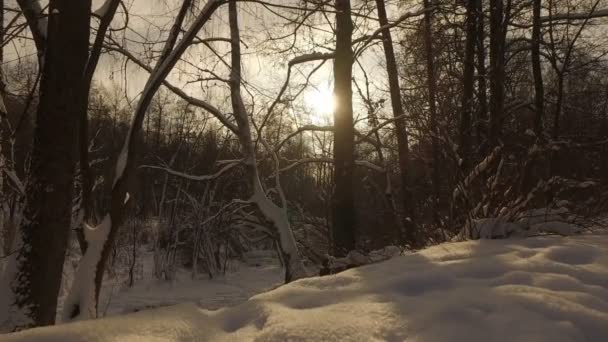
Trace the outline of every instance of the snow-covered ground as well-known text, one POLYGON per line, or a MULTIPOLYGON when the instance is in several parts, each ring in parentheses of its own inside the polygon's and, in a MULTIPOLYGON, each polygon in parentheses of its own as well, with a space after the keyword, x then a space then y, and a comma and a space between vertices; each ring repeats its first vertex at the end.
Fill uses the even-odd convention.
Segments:
POLYGON ((524 239, 486 240, 443 244, 417 253, 399 257, 381 263, 349 270, 334 276, 303 279, 258 295, 236 306, 213 310, 205 309, 194 303, 147 310, 132 314, 31 330, 1 337, 5 341, 287 341, 492 341, 608 341, 608 234, 567 237, 548 236, 524 239))
POLYGON ((238 304, 261 292, 269 290, 282 284, 284 277, 284 272, 276 256, 276 251, 257 251, 246 254, 245 263, 232 261, 227 274, 211 279, 205 274, 199 274, 193 281, 190 270, 178 269, 174 281, 165 281, 156 279, 153 274, 153 257, 151 251, 143 255, 143 279, 137 281, 133 287, 129 288, 124 285, 125 280, 121 279, 117 281, 110 279, 105 282, 102 291, 100 311, 103 316, 111 316, 139 311, 146 309, 173 305, 188 302, 196 303, 201 308, 213 310, 238 304))

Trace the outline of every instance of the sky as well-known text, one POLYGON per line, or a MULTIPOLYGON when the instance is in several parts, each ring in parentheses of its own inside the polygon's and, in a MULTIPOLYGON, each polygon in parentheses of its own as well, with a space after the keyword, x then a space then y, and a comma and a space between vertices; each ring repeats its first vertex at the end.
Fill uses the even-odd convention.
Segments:
MULTIPOLYGON (((273 101, 285 79, 288 60, 299 54, 315 51, 324 52, 333 47, 332 37, 323 31, 332 30, 327 24, 321 25, 314 35, 306 36, 300 32, 296 45, 298 52, 283 54, 275 53, 276 50, 289 45, 291 40, 272 41, 267 37, 283 35, 285 31, 285 22, 258 4, 244 2, 239 4, 245 87, 245 100, 255 104, 254 110, 261 110, 273 101), (321 45, 321 41, 329 41, 324 47, 311 48, 311 44, 321 45)), ((180 4, 180 0, 125 0, 129 14, 128 29, 123 33, 113 33, 114 37, 131 51, 145 58, 150 55, 150 49, 157 53, 162 44, 150 45, 145 41, 162 41, 180 4)), ((187 83, 198 77, 208 77, 210 74, 201 74, 197 69, 211 69, 227 79, 228 71, 208 49, 200 45, 189 48, 183 58, 184 62, 179 63, 169 77, 170 82, 186 91, 189 95, 209 100, 218 108, 230 111, 226 90, 220 83, 208 84, 203 88, 200 83, 187 83)), ((333 61, 327 61, 310 80, 310 85, 299 98, 298 107, 291 110, 289 114, 301 116, 293 120, 321 125, 331 124, 333 76, 332 71, 333 61)), ((107 88, 118 87, 125 90, 128 98, 135 99, 143 89, 149 73, 115 55, 103 55, 95 75, 95 82, 107 88)), ((386 90, 387 86, 382 49, 377 46, 370 49, 359 59, 369 75, 375 75, 371 79, 371 91, 374 95, 387 97, 386 90)), ((228 37, 227 6, 223 6, 201 32, 199 37, 228 37)), ((18 56, 28 55, 35 59, 34 49, 31 42, 23 40, 14 50, 7 49, 5 60, 13 60, 18 56)), ((307 72, 318 64, 310 63, 293 71, 290 85, 294 86, 302 83, 307 72)), ((212 43, 219 53, 229 58, 229 45, 224 42, 212 43)), ((126 17, 120 8, 112 27, 117 28, 122 27, 126 17)), ((376 29, 375 23, 354 33, 355 38, 376 29)), ((355 109, 362 116, 366 116, 366 110, 355 95, 355 109)), ((394 6, 388 6, 389 17, 397 17, 399 13, 394 6)), ((93 0, 93 9, 99 8, 105 0, 93 0)), ((362 79, 360 68, 354 65, 355 78, 362 79)), ((280 1, 274 3, 286 4, 296 0, 280 1)), ((360 1, 353 1, 353 7, 360 6, 360 1)), ((197 4, 202 7, 207 1, 201 0, 197 4)), ((41 0, 43 6, 48 5, 48 0, 41 0)), ((148 58, 147 63, 151 66, 154 61, 148 58)), ((333 24, 333 17, 328 20, 333 24)))

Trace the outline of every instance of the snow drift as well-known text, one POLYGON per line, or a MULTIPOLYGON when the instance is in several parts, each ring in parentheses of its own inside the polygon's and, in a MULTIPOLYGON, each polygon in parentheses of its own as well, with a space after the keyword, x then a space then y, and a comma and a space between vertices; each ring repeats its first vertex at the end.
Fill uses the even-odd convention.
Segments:
POLYGON ((193 304, 184 304, 127 315, 31 330, 2 337, 8 341, 286 341, 497 341, 608 341, 608 235, 584 235, 575 237, 548 236, 528 239, 488 240, 444 244, 413 254, 397 257, 382 263, 362 267, 331 276, 303 279, 256 296, 238 306, 212 311, 202 309, 193 304))

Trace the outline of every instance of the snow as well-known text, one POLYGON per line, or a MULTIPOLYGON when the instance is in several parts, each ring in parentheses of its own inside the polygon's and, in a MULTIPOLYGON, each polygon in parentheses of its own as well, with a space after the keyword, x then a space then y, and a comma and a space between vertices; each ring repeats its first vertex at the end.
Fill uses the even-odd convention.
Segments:
POLYGON ((103 289, 104 294, 100 306, 100 314, 105 312, 107 316, 119 315, 156 307, 164 307, 186 302, 194 302, 201 308, 213 310, 228 306, 233 306, 241 303, 258 293, 272 289, 283 283, 284 272, 276 257, 276 251, 260 251, 259 255, 254 255, 250 252, 246 256, 247 263, 232 263, 226 274, 210 279, 205 274, 201 274, 197 279, 191 279, 191 270, 179 269, 176 274, 174 281, 166 281, 153 279, 154 268, 152 252, 144 255, 143 274, 144 280, 137 281, 134 287, 119 291, 117 284, 111 280, 107 281, 103 289))
POLYGON ((97 317, 97 310, 95 298, 95 276, 98 263, 101 257, 103 247, 106 241, 111 228, 111 220, 109 215, 106 215, 102 221, 97 227, 93 228, 85 224, 84 231, 85 236, 88 246, 86 251, 80 262, 70 290, 64 304, 64 311, 63 320, 68 321, 72 315, 75 307, 79 307, 79 314, 73 319, 84 319, 97 317))
POLYGON ((194 303, 149 310, 127 315, 31 330, 4 337, 4 341, 259 341, 466 341, 608 341, 608 235, 597 234, 571 237, 547 236, 526 239, 484 240, 442 244, 413 254, 396 257, 384 262, 353 269, 331 276, 302 279, 258 295, 239 305, 215 310, 208 310, 194 303))
POLYGON ((265 194, 257 173, 254 180, 254 193, 251 198, 251 201, 254 202, 266 218, 273 223, 278 232, 281 249, 286 254, 292 279, 298 279, 306 276, 307 273, 300 257, 294 235, 290 225, 286 209, 283 207, 279 207, 272 202, 265 194))
POLYGON ((93 14, 98 17, 101 18, 105 16, 108 12, 111 6, 112 0, 105 0, 102 6, 95 10, 93 14))

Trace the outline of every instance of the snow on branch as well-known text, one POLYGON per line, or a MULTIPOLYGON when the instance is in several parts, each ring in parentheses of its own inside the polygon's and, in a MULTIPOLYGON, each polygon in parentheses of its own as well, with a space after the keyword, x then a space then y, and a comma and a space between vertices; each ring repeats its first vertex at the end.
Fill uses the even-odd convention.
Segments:
POLYGON ((41 58, 44 53, 46 42, 48 19, 44 14, 39 0, 16 0, 24 16, 31 31, 38 53, 41 58))
MULTIPOLYGON (((294 161, 289 165, 278 170, 280 172, 285 172, 293 169, 301 165, 312 163, 334 163, 334 159, 327 157, 316 158, 310 157, 312 158, 304 158, 294 161)), ((355 163, 357 166, 361 166, 381 173, 386 172, 384 168, 380 166, 370 162, 362 160, 356 160, 355 163)))
POLYGON ((487 157, 478 164, 475 167, 462 182, 461 181, 455 189, 452 196, 454 200, 459 196, 464 193, 466 194, 466 190, 477 177, 486 170, 493 161, 499 156, 502 149, 500 146, 497 146, 487 157))
POLYGON ((288 66, 290 67, 297 64, 307 63, 308 62, 322 60, 333 59, 335 55, 335 53, 326 53, 314 52, 312 53, 303 55, 295 57, 288 62, 288 66))
MULTIPOLYGON (((187 94, 181 89, 164 79, 162 84, 182 99, 191 105, 205 110, 211 114, 230 130, 234 133, 238 135, 238 127, 229 120, 227 116, 222 113, 219 109, 208 102, 191 96, 187 94)), ((105 45, 106 49, 120 53, 140 67, 150 73, 154 70, 148 65, 139 59, 127 50, 121 47, 116 42, 112 45, 105 45)))
POLYGON ((4 171, 4 172, 8 177, 8 178, 14 185, 21 195, 25 195, 25 186, 14 171, 15 170, 10 170, 6 168, 2 168, 4 169, 0 171, 4 171))
POLYGON ((161 170, 169 174, 186 179, 197 181, 209 181, 214 180, 218 178, 223 174, 230 170, 236 166, 242 163, 242 160, 238 160, 236 161, 231 161, 230 163, 226 163, 220 170, 213 174, 200 176, 192 175, 177 171, 167 167, 148 165, 143 165, 139 168, 144 168, 161 170))
POLYGON ((108 12, 110 11, 111 5, 114 0, 105 0, 101 7, 100 7, 92 13, 95 16, 101 18, 105 17, 108 12))

